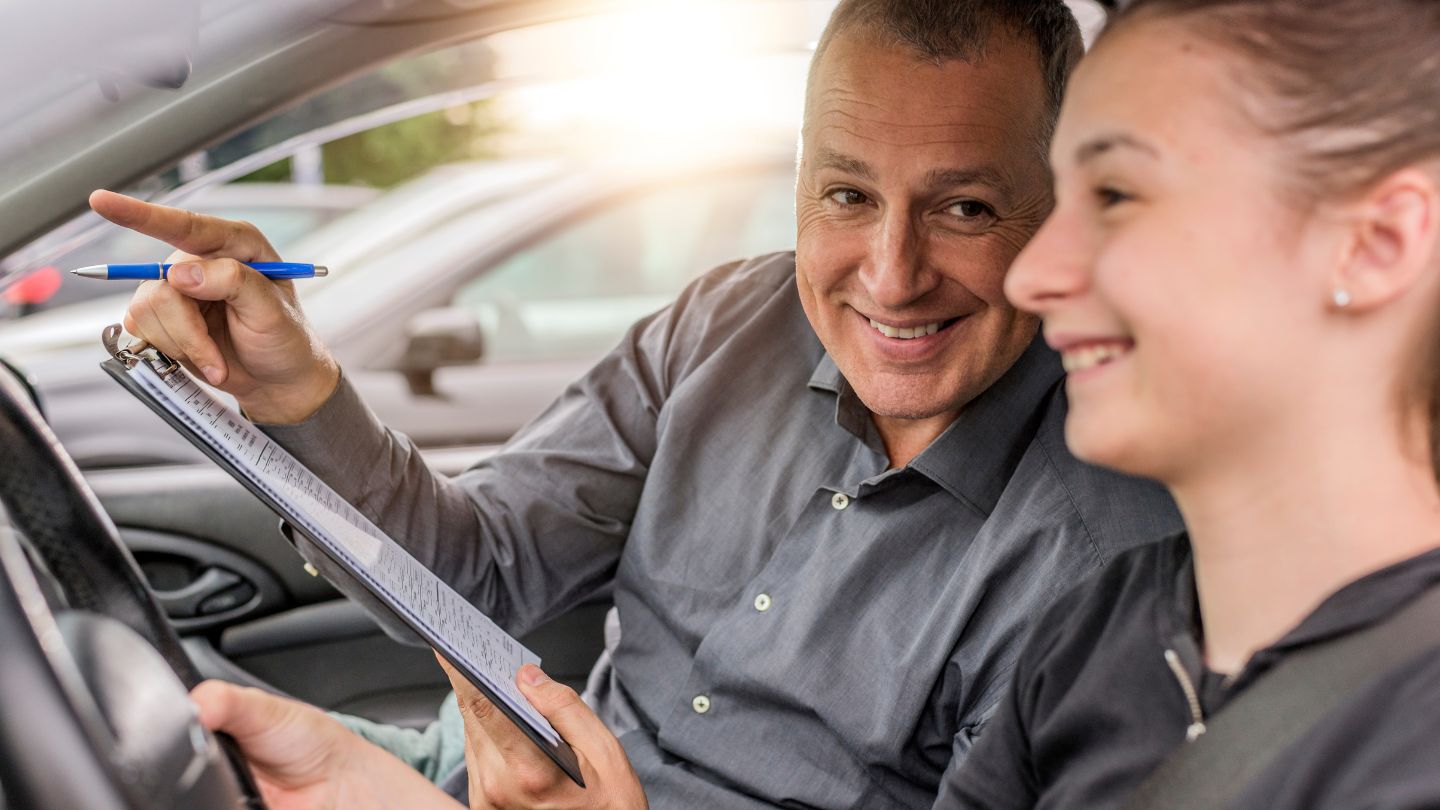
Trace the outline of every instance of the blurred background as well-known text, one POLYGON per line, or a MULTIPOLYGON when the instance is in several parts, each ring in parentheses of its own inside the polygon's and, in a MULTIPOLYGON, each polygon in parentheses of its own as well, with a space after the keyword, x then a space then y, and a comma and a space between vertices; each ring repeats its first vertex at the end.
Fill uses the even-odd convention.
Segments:
MULTIPOLYGON (((150 0, 122 7, 90 0, 58 0, 41 8, 13 4, 0 10, 0 21, 35 45, 0 58, 0 108, 9 123, 0 133, 0 195, 12 212, 51 208, 69 215, 11 235, 0 265, 0 354, 34 376, 58 434, 84 468, 194 460, 193 451, 160 428, 117 435, 87 417, 98 400, 129 410, 96 369, 99 329, 119 319, 133 286, 72 277, 65 271, 92 263, 161 261, 170 248, 75 212, 88 189, 102 185, 160 202, 257 224, 286 259, 329 265, 331 277, 299 284, 309 317, 383 418, 427 447, 502 441, 616 342, 634 320, 665 305, 690 279, 721 262, 793 247, 793 164, 808 60, 834 0, 645 0, 586 2, 150 0)), ((1074 5, 1089 30, 1102 18, 1097 5, 1074 5)))
MULTIPOLYGON (((833 0, 130 0, 0 0, 0 210, 0 358, 29 380, 54 432, 84 473, 204 674, 277 689, 324 707, 417 727, 429 721, 448 686, 427 650, 397 646, 359 609, 305 569, 270 511, 104 374, 100 330, 121 318, 134 286, 73 278, 65 271, 89 264, 164 260, 170 248, 103 222, 84 206, 90 190, 103 187, 258 225, 286 259, 329 265, 331 276, 296 284, 311 323, 381 420, 416 439, 432 468, 454 474, 494 449, 616 344, 633 321, 661 308, 690 280, 719 263, 794 247, 793 174, 806 67, 833 0)), ((579 686, 598 652, 608 595, 604 590, 524 639, 553 676, 579 686)), ((1075 12, 1090 33, 1104 20, 1097 4, 1074 0, 1075 12)))
MULTIPOLYGON (((687 281, 716 263, 793 246, 792 169, 807 59, 832 3, 803 1, 612 3, 599 12, 525 24, 450 43, 443 29, 431 33, 439 43, 372 64, 306 97, 302 83, 277 111, 202 149, 171 156, 166 166, 119 189, 141 197, 257 224, 286 258, 328 264, 331 277, 299 285, 310 317, 384 418, 429 447, 502 441, 615 342, 632 321, 664 305, 687 281)), ((38 182, 37 161, 100 128, 109 133, 164 112, 173 118, 168 129, 208 129, 205 119, 169 113, 174 96, 203 92, 207 72, 255 70, 267 39, 284 42, 292 29, 333 24, 339 14, 382 17, 396 9, 369 10, 332 2, 257 18, 252 5, 210 0, 139 27, 125 15, 91 29, 134 32, 141 44, 114 54, 110 35, 91 42, 54 19, 28 20, 30 27, 63 27, 75 53, 99 48, 97 61, 44 72, 40 88, 9 73, 12 128, 0 140, 3 187, 38 182), (183 78, 166 52, 189 60, 183 78)), ((94 263, 160 261, 171 249, 82 213, 13 252, 0 265, 9 284, 0 292, 0 353, 35 377, 57 433, 84 468, 190 461, 194 452, 159 429, 118 433, 88 418, 98 400, 131 411, 97 370, 98 329, 119 318, 134 286, 73 278, 66 270, 94 263)))

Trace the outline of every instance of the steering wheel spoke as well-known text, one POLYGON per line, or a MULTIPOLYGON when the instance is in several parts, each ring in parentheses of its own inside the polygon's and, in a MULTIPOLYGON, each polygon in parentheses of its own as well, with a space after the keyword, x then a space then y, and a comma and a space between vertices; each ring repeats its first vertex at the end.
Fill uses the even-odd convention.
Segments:
POLYGON ((0 616, 0 637, 8 640, 0 664, 0 681, 8 685, 0 700, 0 777, 7 802, 16 807, 157 808, 263 808, 263 802, 246 766, 236 753, 202 728, 187 692, 201 679, 107 515, 12 373, 0 368, 0 616))

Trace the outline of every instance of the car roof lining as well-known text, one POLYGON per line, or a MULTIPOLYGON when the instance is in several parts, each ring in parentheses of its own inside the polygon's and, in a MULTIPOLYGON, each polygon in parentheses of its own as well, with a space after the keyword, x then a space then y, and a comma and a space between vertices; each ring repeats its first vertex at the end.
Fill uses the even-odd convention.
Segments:
POLYGON ((89 192, 98 187, 124 188, 173 164, 178 158, 211 145, 360 72, 398 57, 507 30, 605 10, 618 4, 613 0, 492 0, 463 11, 447 0, 427 0, 365 15, 363 8, 377 3, 361 3, 316 30, 277 47, 246 66, 179 95, 152 114, 124 128, 106 132, 23 182, 0 190, 0 203, 9 213, 0 223, 0 255, 10 254, 83 211, 89 192), (439 10, 429 15, 418 12, 426 8, 439 10))

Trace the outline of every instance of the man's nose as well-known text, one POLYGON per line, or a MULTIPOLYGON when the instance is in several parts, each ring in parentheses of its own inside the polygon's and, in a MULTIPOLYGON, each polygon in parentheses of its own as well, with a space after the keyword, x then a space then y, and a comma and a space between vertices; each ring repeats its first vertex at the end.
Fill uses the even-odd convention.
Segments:
POLYGON ((901 210, 887 211, 870 245, 868 260, 861 273, 861 279, 870 298, 881 307, 899 309, 921 298, 939 283, 939 277, 927 265, 922 237, 906 212, 901 210))
POLYGON ((1018 309, 1043 316, 1057 305, 1085 291, 1089 287, 1092 259, 1091 252, 1079 230, 1057 209, 1046 221, 1012 263, 1005 282, 1005 294, 1018 309))

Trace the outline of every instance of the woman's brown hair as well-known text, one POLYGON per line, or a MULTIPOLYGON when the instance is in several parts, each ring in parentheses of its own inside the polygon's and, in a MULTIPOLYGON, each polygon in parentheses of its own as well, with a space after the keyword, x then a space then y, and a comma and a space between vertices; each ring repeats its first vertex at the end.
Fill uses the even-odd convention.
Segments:
MULTIPOLYGON (((1291 193, 1300 206, 1361 193, 1385 177, 1408 166, 1427 165, 1434 176, 1440 160, 1440 0, 1134 0, 1110 22, 1110 31, 1143 20, 1172 21, 1241 57, 1235 77, 1241 88, 1241 107, 1261 130, 1284 142, 1291 193)), ((1440 481, 1440 320, 1438 316, 1423 347, 1409 397, 1424 404, 1428 416, 1431 463, 1440 481)))

